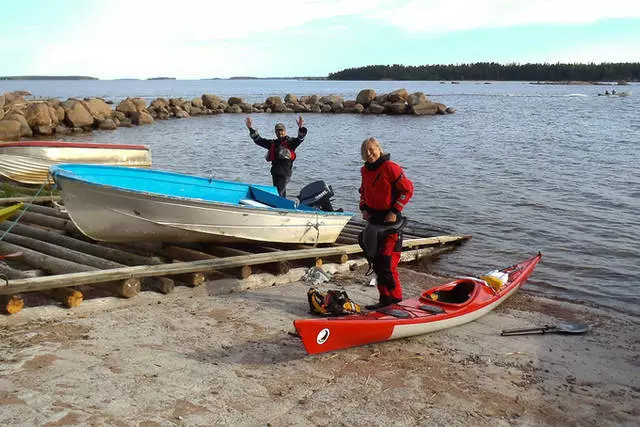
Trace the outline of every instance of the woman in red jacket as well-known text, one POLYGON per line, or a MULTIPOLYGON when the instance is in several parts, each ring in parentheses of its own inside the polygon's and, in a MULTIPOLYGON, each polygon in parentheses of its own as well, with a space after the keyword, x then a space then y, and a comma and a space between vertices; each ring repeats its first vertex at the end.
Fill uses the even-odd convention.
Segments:
MULTIPOLYGON (((376 138, 371 137, 363 141, 361 148, 362 158, 365 163, 361 170, 362 181, 360 189, 360 209, 364 217, 370 224, 381 225, 388 225, 395 224, 402 218, 401 213, 413 194, 413 184, 405 175, 402 168, 390 160, 390 154, 384 154, 382 146, 376 138)), ((401 301, 403 297, 397 267, 399 262, 402 245, 401 232, 395 232, 387 235, 378 245, 377 251, 373 261, 373 269, 377 276, 379 296, 379 301, 376 305, 366 306, 367 309, 375 309, 401 301)))

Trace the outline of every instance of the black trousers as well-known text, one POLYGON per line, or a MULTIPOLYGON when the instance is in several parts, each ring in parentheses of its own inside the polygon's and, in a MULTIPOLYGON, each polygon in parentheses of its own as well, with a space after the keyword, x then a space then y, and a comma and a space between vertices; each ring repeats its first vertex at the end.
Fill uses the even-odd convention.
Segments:
POLYGON ((277 188, 279 193, 281 197, 286 197, 286 186, 290 180, 291 176, 289 175, 272 174, 273 185, 277 188))

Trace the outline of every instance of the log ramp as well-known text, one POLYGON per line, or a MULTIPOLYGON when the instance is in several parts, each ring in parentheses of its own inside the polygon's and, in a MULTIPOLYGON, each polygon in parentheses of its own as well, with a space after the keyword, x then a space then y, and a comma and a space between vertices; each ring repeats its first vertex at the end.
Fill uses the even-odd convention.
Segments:
MULTIPOLYGON (((26 197, 24 209, 0 225, 0 255, 14 254, 0 261, 0 311, 10 315, 20 312, 25 304, 25 297, 30 296, 39 305, 57 302, 68 308, 78 307, 86 298, 109 296, 132 298, 143 290, 169 294, 177 285, 196 287, 208 282, 212 286, 229 279, 245 280, 256 273, 270 273, 276 276, 285 275, 294 267, 309 267, 332 263, 353 266, 365 263, 356 238, 365 225, 363 221, 352 219, 344 229, 335 244, 314 246, 301 244, 289 245, 266 243, 222 245, 207 243, 140 243, 120 244, 95 242, 82 235, 65 213, 51 206, 50 197, 36 202, 26 197), (22 214, 18 223, 13 223, 22 214)), ((432 236, 435 232, 416 222, 405 229, 401 262, 409 262, 447 252, 456 248, 471 236, 445 235, 432 236)), ((15 203, 18 199, 0 199, 0 205, 15 203)))

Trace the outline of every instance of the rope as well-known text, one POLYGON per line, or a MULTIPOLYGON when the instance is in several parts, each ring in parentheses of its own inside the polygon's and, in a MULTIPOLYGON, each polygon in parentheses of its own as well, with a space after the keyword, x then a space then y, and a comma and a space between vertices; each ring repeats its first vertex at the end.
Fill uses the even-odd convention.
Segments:
MULTIPOLYGON (((0 242, 4 239, 6 235, 10 233, 11 231, 20 220, 27 211, 28 209, 28 205, 25 205, 19 216, 12 223, 9 227, 2 235, 0 238, 0 242)), ((37 198, 44 188, 48 183, 48 178, 41 186, 31 200, 30 204, 31 203, 37 198)))
POLYGON ((324 222, 321 223, 319 220, 319 209, 316 208, 315 211, 316 216, 316 220, 315 224, 311 222, 307 222, 307 229, 304 234, 306 234, 311 228, 315 228, 316 230, 316 236, 315 241, 313 245, 314 249, 317 245, 319 240, 320 228, 321 225, 324 225, 324 222))

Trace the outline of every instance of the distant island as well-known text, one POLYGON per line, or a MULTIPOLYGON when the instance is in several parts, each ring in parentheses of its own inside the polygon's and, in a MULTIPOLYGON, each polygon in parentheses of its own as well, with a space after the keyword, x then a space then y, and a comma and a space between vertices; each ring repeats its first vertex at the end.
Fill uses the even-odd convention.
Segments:
POLYGON ((579 81, 592 82, 615 81, 640 81, 640 63, 604 63, 596 64, 560 63, 552 64, 548 63, 502 64, 491 62, 481 62, 477 63, 440 65, 407 66, 397 64, 391 65, 374 65, 345 69, 328 75, 328 80, 348 80, 367 81, 382 80, 411 81, 416 80, 435 81, 439 80, 456 81, 480 81, 484 80, 499 81, 579 81))
POLYGON ((174 77, 153 77, 151 78, 146 79, 148 80, 176 80, 176 78, 174 77))
POLYGON ((87 76, 0 76, 0 80, 99 80, 98 78, 87 76))

